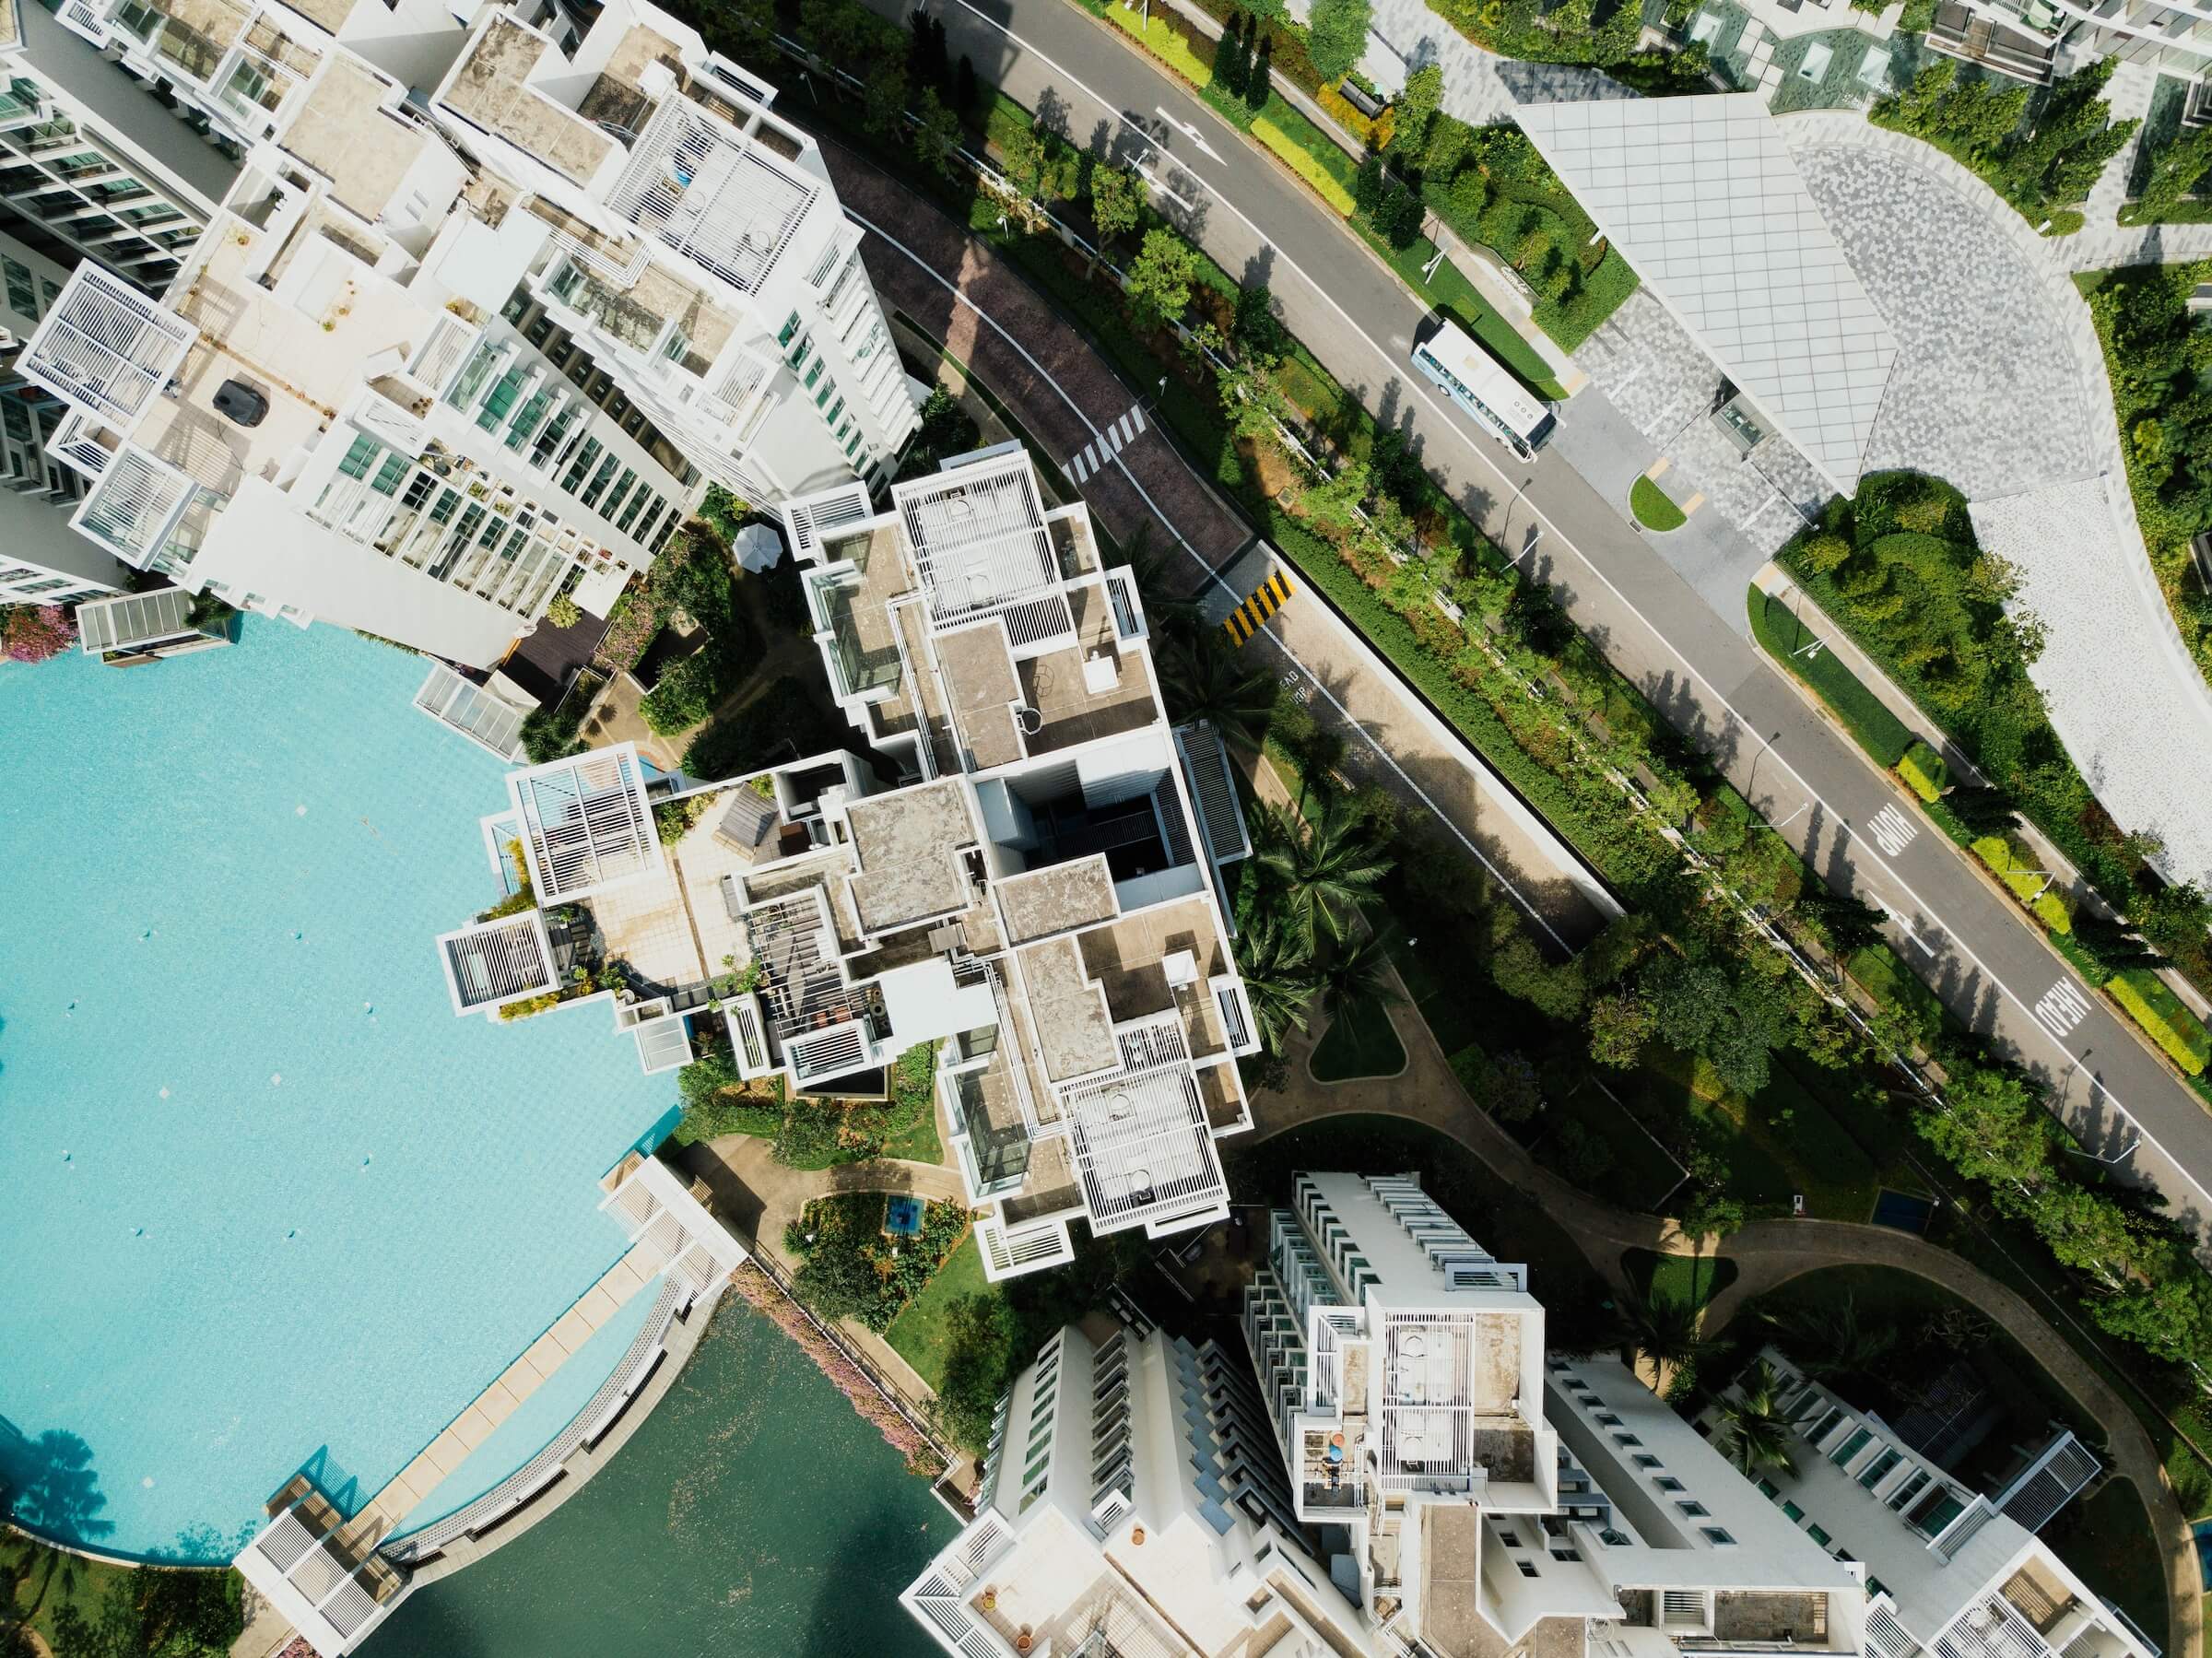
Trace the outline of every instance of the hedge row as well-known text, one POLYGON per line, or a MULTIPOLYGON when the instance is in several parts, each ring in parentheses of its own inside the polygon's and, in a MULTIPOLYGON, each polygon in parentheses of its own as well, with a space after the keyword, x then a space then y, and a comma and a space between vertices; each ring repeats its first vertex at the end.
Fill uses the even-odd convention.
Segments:
POLYGON ((1897 765, 1898 773, 1924 802, 1933 803, 1941 797, 1949 783, 1947 767, 1939 755, 1925 742, 1915 740, 1897 765))
MULTIPOLYGON (((1342 217, 1350 218, 1357 205, 1347 185, 1320 155, 1298 143, 1271 112, 1256 116, 1251 123, 1249 131, 1281 159, 1342 217)), ((1344 171, 1353 171, 1342 151, 1330 145, 1330 153, 1345 161, 1344 171)))
POLYGON ((2007 835, 1984 835, 1972 841, 1972 851, 2024 903, 2049 932, 2064 935, 2072 933, 2072 917, 2065 901, 2052 888, 2052 880, 2014 837, 2007 835))
POLYGON ((2106 987, 2186 1074, 2194 1076, 2202 1074, 2212 1056, 2212 1035, 2148 967, 2135 967, 2123 970, 2108 981, 2106 987))
POLYGON ((1917 1019, 1924 1039, 1932 1039, 1941 1031, 1945 1017, 1944 1006, 1928 986, 1885 945, 1876 943, 1853 951, 1844 964, 1849 975, 1879 1002, 1902 1006, 1917 1019))
POLYGON ((1755 639, 1782 664, 1814 690, 1859 744, 1885 770, 1898 767, 1913 740, 1905 725, 1828 650, 1803 651, 1818 638, 1793 612, 1754 585, 1748 592, 1749 618, 1755 639))
POLYGON ((1316 588, 1325 594, 1376 652, 1398 668, 1441 718, 1460 731, 1488 764, 1510 782, 1524 800, 1609 881, 1624 888, 1639 886, 1654 873, 1649 860, 1641 867, 1622 855, 1620 795, 1595 779, 1571 782, 1529 755, 1482 694, 1460 683, 1422 642, 1410 623, 1389 606, 1330 546, 1279 512, 1271 512, 1270 538, 1316 588))

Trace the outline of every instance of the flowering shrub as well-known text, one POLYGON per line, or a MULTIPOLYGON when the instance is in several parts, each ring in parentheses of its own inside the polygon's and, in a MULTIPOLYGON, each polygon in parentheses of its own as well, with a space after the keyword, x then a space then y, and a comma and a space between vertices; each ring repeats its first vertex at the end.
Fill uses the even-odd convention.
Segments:
POLYGON ((59 606, 16 606, 0 609, 0 653, 8 660, 29 663, 44 662, 71 647, 77 640, 77 629, 70 615, 59 606))

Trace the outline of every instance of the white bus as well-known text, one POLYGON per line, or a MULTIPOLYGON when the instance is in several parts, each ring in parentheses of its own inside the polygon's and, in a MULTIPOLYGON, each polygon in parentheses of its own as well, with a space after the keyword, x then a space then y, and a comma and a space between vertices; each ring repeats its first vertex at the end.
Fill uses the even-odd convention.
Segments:
POLYGON ((1524 459, 1533 458, 1535 449, 1547 437, 1555 422, 1552 410, 1529 393, 1488 350, 1448 320, 1425 340, 1417 338, 1411 356, 1415 366, 1488 433, 1524 459))

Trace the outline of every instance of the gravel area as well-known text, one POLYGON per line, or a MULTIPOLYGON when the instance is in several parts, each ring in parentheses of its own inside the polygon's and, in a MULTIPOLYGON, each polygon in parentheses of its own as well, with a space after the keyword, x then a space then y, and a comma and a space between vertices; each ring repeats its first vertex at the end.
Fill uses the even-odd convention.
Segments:
POLYGON ((2012 560, 2022 571, 2021 599, 2052 624, 2046 648, 2030 674, 2044 693, 2056 729, 2098 797, 2124 828, 2158 833, 2167 846, 2159 866, 2171 877, 2212 885, 2212 813, 2207 813, 2202 776, 2205 755, 2212 754, 2212 691, 2183 653, 2155 591, 2137 593, 2150 579, 2124 486, 2095 477, 1971 504, 1971 515, 1982 547, 2012 560))

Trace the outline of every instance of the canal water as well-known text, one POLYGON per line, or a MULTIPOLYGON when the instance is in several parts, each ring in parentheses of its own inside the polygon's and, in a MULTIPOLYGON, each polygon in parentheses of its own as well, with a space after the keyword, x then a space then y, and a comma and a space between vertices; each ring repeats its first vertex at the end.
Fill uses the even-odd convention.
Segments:
POLYGON ((485 1559, 413 1594, 361 1650, 361 1658, 890 1658, 935 1651, 896 1596, 957 1531, 955 1521, 836 1388, 788 1338, 731 1293, 688 1367, 618 1456, 562 1505, 485 1559))

